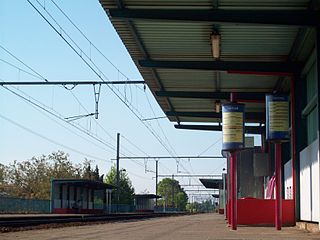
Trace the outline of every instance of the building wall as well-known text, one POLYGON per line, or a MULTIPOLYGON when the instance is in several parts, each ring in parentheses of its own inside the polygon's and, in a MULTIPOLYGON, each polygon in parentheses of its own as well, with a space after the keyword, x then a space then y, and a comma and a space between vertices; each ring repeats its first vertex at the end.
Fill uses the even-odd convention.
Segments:
POLYGON ((68 189, 67 185, 63 185, 62 188, 62 208, 68 208, 68 189))
MULTIPOLYGON (((318 120, 317 95, 318 91, 317 80, 317 68, 315 54, 313 53, 308 60, 304 70, 306 88, 305 93, 298 94, 301 96, 306 95, 306 101, 301 112, 302 117, 306 124, 306 128, 296 130, 301 132, 301 134, 306 135, 306 140, 303 146, 306 146, 299 152, 299 182, 298 182, 300 190, 299 198, 300 202, 300 219, 306 221, 319 222, 319 215, 320 211, 319 204, 319 174, 320 170, 319 157, 318 126, 318 120)), ((296 101, 300 100, 298 95, 296 101)))
POLYGON ((62 207, 60 197, 60 186, 56 184, 54 184, 53 187, 53 208, 60 208, 62 207))
POLYGON ((293 185, 292 178, 292 160, 289 160, 284 166, 284 187, 285 185, 284 194, 285 192, 284 198, 287 199, 293 199, 293 190, 292 183, 293 185))
POLYGON ((319 222, 319 160, 318 139, 301 151, 300 154, 300 214, 301 220, 308 221, 319 222))
MULTIPOLYGON (((316 64, 314 60, 313 63, 310 68, 306 77, 307 89, 307 105, 312 103, 312 101, 316 101, 317 89, 317 77, 316 64)), ((316 140, 317 138, 317 131, 318 127, 317 118, 317 107, 316 102, 313 107, 310 112, 306 112, 307 126, 307 134, 308 144, 310 144, 316 140)))
POLYGON ((136 201, 136 210, 139 211, 153 211, 154 209, 154 199, 137 198, 136 201))

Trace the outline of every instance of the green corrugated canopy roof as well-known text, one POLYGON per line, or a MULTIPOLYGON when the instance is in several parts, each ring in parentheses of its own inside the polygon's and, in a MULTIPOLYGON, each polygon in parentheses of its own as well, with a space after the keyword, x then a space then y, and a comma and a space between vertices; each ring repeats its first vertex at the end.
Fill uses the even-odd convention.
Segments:
MULTIPOLYGON (((263 63, 261 67, 267 67, 268 63, 292 64, 291 69, 295 70, 296 66, 303 66, 311 52, 313 47, 311 43, 315 36, 312 23, 312 14, 308 14, 308 20, 303 16, 300 25, 299 16, 295 18, 285 17, 297 14, 304 14, 313 8, 309 0, 248 0, 244 1, 230 0, 156 0, 152 1, 142 0, 100 0, 102 5, 140 72, 153 93, 157 101, 170 120, 179 123, 213 123, 217 124, 221 122, 221 115, 214 114, 216 100, 221 100, 222 103, 227 102, 230 91, 241 93, 238 98, 246 98, 246 112, 259 115, 264 114, 265 110, 263 95, 274 91, 289 92, 290 86, 290 74, 272 73, 259 69, 255 72, 255 63, 263 63), (178 62, 182 64, 186 62, 213 62, 218 61, 222 65, 229 62, 236 63, 236 69, 213 70, 209 69, 177 67, 155 66, 151 67, 141 63, 140 60, 153 61, 159 61, 163 63, 178 62), (235 20, 231 21, 223 14, 229 11, 241 18, 246 18, 246 11, 262 13, 252 20, 258 19, 259 24, 244 22, 235 20), (184 19, 184 17, 193 17, 202 11, 215 11, 223 17, 223 21, 184 19), (221 35, 220 48, 220 58, 216 60, 212 58, 211 39, 212 31, 216 31, 221 35), (253 71, 238 70, 237 62, 254 63, 246 65, 253 71), (186 15, 181 19, 174 19, 184 11, 186 15), (189 96, 176 96, 177 92, 188 93, 189 96), (202 94, 219 93, 209 97, 202 94), (263 13, 274 17, 261 17, 263 13), (260 96, 255 100, 256 92, 260 96), (192 113, 204 113, 200 116, 192 113), (245 93, 252 93, 249 98, 245 93), (278 14, 273 11, 284 11, 278 14)), ((254 117, 246 122, 263 123, 265 118, 254 117)), ((205 18, 205 14, 195 16, 205 18)))

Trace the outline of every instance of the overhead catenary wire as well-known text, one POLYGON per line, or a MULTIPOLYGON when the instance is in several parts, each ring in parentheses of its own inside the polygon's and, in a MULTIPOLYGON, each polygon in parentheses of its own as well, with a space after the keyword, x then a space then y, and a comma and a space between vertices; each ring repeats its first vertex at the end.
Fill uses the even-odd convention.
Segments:
MULTIPOLYGON (((176 151, 175 151, 166 135, 164 131, 159 122, 158 118, 157 118, 153 108, 152 109, 151 103, 147 95, 147 93, 145 93, 146 98, 150 108, 156 121, 159 128, 167 142, 169 146, 173 151, 173 154, 171 153, 171 155, 175 155, 174 154, 177 155, 176 151)), ((179 160, 176 159, 176 164, 179 164, 179 160)))
POLYGON ((222 138, 220 138, 212 144, 210 145, 197 156, 201 156, 205 153, 211 148, 215 146, 216 144, 222 140, 222 138))
POLYGON ((105 59, 115 68, 118 72, 119 73, 126 78, 129 79, 127 75, 122 72, 105 54, 97 47, 96 46, 84 33, 72 20, 54 0, 51 0, 51 1, 54 5, 66 18, 78 31, 89 43, 90 45, 90 47, 92 47, 105 59))
MULTIPOLYGON (((136 149, 142 153, 148 156, 151 156, 148 154, 143 150, 135 144, 129 139, 126 137, 122 135, 120 136, 136 149)), ((148 165, 147 167, 148 162, 146 161, 144 161, 144 164, 143 164, 135 159, 131 159, 131 161, 132 161, 138 165, 143 166, 145 168, 145 172, 149 172, 156 173, 152 170, 148 169, 148 165)), ((134 154, 132 155, 136 156, 138 155, 134 154)), ((126 157, 128 157, 127 155, 126 157)))
MULTIPOLYGON (((32 104, 29 103, 31 102, 26 101, 24 97, 22 96, 21 95, 22 100, 23 100, 27 103, 28 103, 36 110, 60 126, 71 132, 77 136, 83 139, 88 142, 89 142, 98 148, 99 148, 107 152, 112 153, 105 148, 104 148, 99 145, 98 145, 94 142, 86 138, 74 131, 69 128, 68 128, 48 115, 48 112, 47 114, 43 111, 37 107, 32 104)), ((14 94, 18 96, 19 95, 15 92, 9 89, 6 89, 9 91, 14 94)))
POLYGON ((0 115, 0 119, 1 117, 4 121, 5 120, 13 125, 14 125, 28 132, 41 138, 58 146, 62 147, 71 151, 79 154, 93 159, 93 160, 97 160, 105 162, 107 160, 105 159, 88 154, 71 147, 64 144, 58 142, 58 141, 50 139, 48 137, 36 132, 37 131, 32 130, 13 120, 1 114, 0 115))
MULTIPOLYGON (((30 104, 37 109, 38 108, 43 111, 47 113, 49 113, 49 107, 45 106, 44 104, 33 98, 17 88, 15 88, 29 98, 26 98, 14 91, 4 86, 3 85, 4 88, 17 96, 21 98, 25 101, 30 104), (34 101, 31 101, 32 98, 34 101), (33 102, 37 101, 38 103, 33 102), (41 104, 42 106, 38 105, 41 104)), ((38 75, 36 75, 22 69, 17 66, 6 61, 2 61, 4 62, 8 65, 12 67, 22 71, 37 78, 45 79, 44 78, 39 72, 38 72, 25 63, 4 47, 2 45, 2 49, 4 49, 9 55, 13 57, 21 63, 26 66, 32 71, 38 75)), ((62 127, 91 143, 100 148, 106 151, 108 151, 106 149, 101 147, 89 140, 76 133, 70 129, 64 126, 58 122, 46 115, 47 117, 62 127)), ((87 111, 88 113, 88 111, 72 91, 70 91, 81 107, 87 111)), ((55 117, 57 117, 61 120, 66 119, 64 120, 68 120, 66 118, 61 116, 61 114, 56 112, 55 117)), ((105 131, 106 134, 112 138, 113 138, 103 127, 99 124, 101 128, 105 131)), ((85 134, 88 134, 86 130, 83 130, 85 134)), ((112 150, 114 150, 114 148, 112 145, 112 150)), ((72 123, 73 127, 77 127, 73 125, 72 123)), ((121 154, 125 156, 123 153, 121 154)), ((139 163, 137 164, 141 166, 139 163)), ((144 167, 143 164, 142 167, 144 167)))
POLYGON ((142 121, 148 121, 160 119, 165 119, 168 117, 166 116, 161 116, 159 117, 155 117, 142 119, 142 121))
MULTIPOLYGON (((122 135, 120 136, 136 149, 142 153, 149 156, 149 154, 148 154, 139 147, 126 137, 122 135)), ((139 165, 143 165, 145 169, 145 172, 152 172, 152 171, 147 169, 147 162, 143 162, 145 163, 143 164, 140 162, 136 160, 132 159, 132 161, 139 165)), ((135 153, 134 155, 136 156, 135 153)))
POLYGON ((33 72, 41 79, 42 79, 47 82, 48 80, 44 77, 38 72, 33 69, 28 65, 24 62, 22 61, 14 55, 4 47, 1 45, 0 44, 0 48, 16 60, 26 67, 33 72))
MULTIPOLYGON (((31 67, 23 61, 16 56, 6 48, 4 46, 0 45, 0 48, 4 50, 5 52, 18 61, 25 66, 27 66, 29 70, 30 70, 34 73, 31 73, 7 61, 0 59, 2 61, 8 65, 19 70, 20 71, 22 71, 29 75, 47 81, 45 82, 49 82, 45 77, 33 68, 31 67)), ((89 114, 89 111, 85 108, 81 102, 71 90, 70 92, 76 100, 81 107, 89 114)), ((103 127, 99 124, 101 128, 106 132, 109 137, 113 138, 103 127)))
MULTIPOLYGON (((38 133, 32 130, 27 128, 22 125, 15 122, 10 122, 13 124, 19 127, 48 141, 57 145, 65 148, 69 150, 83 155, 92 158, 93 160, 106 161, 110 161, 112 164, 112 160, 106 160, 108 159, 102 160, 102 158, 95 157, 91 155, 84 153, 73 148, 57 142, 58 141, 53 140, 38 133)), ((44 111, 46 110, 36 103, 33 102, 29 99, 4 86, 3 85, 4 88, 22 99, 33 106, 33 107, 39 111, 41 111, 36 108, 39 108, 47 113, 49 113, 48 111, 44 111)), ((85 138, 59 123, 55 120, 46 115, 48 117, 53 121, 59 125, 72 132, 78 136, 90 142, 96 146, 106 151, 106 149, 99 146, 85 138)), ((133 175, 144 179, 148 179, 138 175, 130 172, 133 175)), ((11 120, 3 116, 4 119, 8 121, 11 120)), ((24 93, 26 95, 30 98, 32 99, 32 97, 24 93)), ((22 92, 21 90, 18 91, 22 92)), ((144 167, 143 164, 142 167, 144 167)), ((64 119, 59 119, 62 120, 64 119)))
MULTIPOLYGON (((30 0, 27 0, 28 2, 37 12, 49 25, 65 42, 84 62, 99 78, 101 80, 105 82, 106 80, 102 78, 102 76, 108 79, 101 69, 98 68, 98 67, 88 56, 70 36, 47 10, 41 3, 37 0, 36 1, 44 10, 59 28, 59 30, 55 27, 53 25, 39 10, 30 0), (75 47, 73 47, 71 43, 63 36, 62 32, 66 34, 66 35, 71 41, 79 50, 80 52, 77 51, 75 47), (95 69, 91 66, 89 62, 91 62, 96 69, 95 69), (89 60, 84 59, 83 55, 84 56, 89 60), (60 30, 61 32, 58 31, 60 30)), ((113 93, 122 101, 128 106, 131 111, 130 107, 134 107, 131 105, 129 106, 128 102, 123 100, 114 90, 114 89, 109 86, 108 86, 113 93)))
MULTIPOLYGON (((6 48, 4 46, 0 45, 0 48, 4 50, 4 51, 23 65, 27 67, 29 67, 27 68, 33 72, 34 73, 32 73, 21 68, 12 63, 9 62, 5 60, 0 59, 3 62, 10 66, 31 76, 35 77, 39 79, 44 80, 47 82, 49 82, 49 80, 29 65, 19 58, 6 48)), ((73 92, 74 91, 70 90, 69 91, 81 107, 83 109, 89 114, 89 112, 84 106, 81 102, 73 92)), ((113 141, 114 139, 114 138, 99 122, 94 119, 97 124, 105 134, 107 134, 113 141)), ((57 114, 61 116, 61 114, 55 111, 56 113, 57 114)), ((30 100, 31 97, 32 96, 28 96, 30 100)), ((25 93, 19 90, 21 92, 25 94, 26 95, 25 93)), ((41 103, 43 106, 45 105, 41 103)), ((113 150, 115 149, 113 146, 113 150)), ((125 146, 124 149, 126 150, 125 146)), ((39 100, 38 103, 40 103, 39 100)))
MULTIPOLYGON (((222 140, 221 136, 219 139, 218 137, 218 140, 214 142, 214 143, 210 145, 197 156, 201 156, 205 153, 211 148, 213 147, 222 140)), ((219 165, 218 167, 214 169, 215 170, 211 172, 211 174, 214 173, 220 169, 222 169, 220 168, 226 164, 226 163, 224 160, 223 164, 219 165)))
POLYGON ((145 180, 153 181, 153 179, 151 178, 144 177, 130 171, 126 170, 127 171, 132 175, 145 180))
POLYGON ((226 161, 224 161, 224 162, 211 172, 211 174, 215 173, 219 170, 223 170, 221 168, 226 165, 226 161))
MULTIPOLYGON (((43 5, 37 0, 36 1, 44 10, 59 28, 60 29, 55 28, 50 22, 35 6, 30 0, 27 0, 29 3, 38 13, 49 25, 67 44, 84 62, 99 78, 101 80, 105 82, 106 80, 102 78, 102 76, 108 79, 108 77, 104 74, 102 70, 97 67, 97 66, 79 46, 70 36, 62 27, 57 21, 47 10, 44 5, 43 5), (77 51, 68 41, 59 30, 65 34, 71 41, 78 48, 80 52, 77 51), (91 62, 96 69, 96 70, 88 63, 91 62), (88 60, 88 61, 84 59, 83 54, 88 60)), ((130 107, 134 108, 134 106, 121 98, 114 90, 114 89, 109 86, 108 86, 113 93, 135 114, 135 112, 140 112, 136 109, 131 109, 130 107)), ((136 113, 136 115, 139 119, 141 122, 141 117, 139 117, 136 113)))
MULTIPOLYGON (((79 130, 83 133, 91 137, 97 141, 101 143, 105 146, 111 149, 111 150, 115 150, 115 148, 97 137, 90 134, 86 131, 80 128, 80 130, 78 127, 71 123, 67 121, 66 120, 66 119, 56 113, 51 112, 48 107, 43 104, 43 103, 36 103, 33 98, 22 91, 18 89, 17 90, 23 93, 23 94, 28 97, 25 97, 10 89, 4 86, 2 87, 4 88, 13 94, 19 97, 25 101, 33 106, 38 108, 44 112, 53 116, 64 122, 69 123, 67 124, 71 125, 79 130), (40 104, 41 104, 43 105, 41 106, 40 104)), ((67 128, 51 118, 50 119, 54 121, 62 127, 72 132, 78 136, 84 138, 82 136, 67 128)), ((114 153, 113 152, 107 151, 107 149, 97 145, 91 141, 89 141, 90 140, 83 138, 96 146, 110 153, 114 153)), ((122 155, 124 155, 125 156, 126 155, 122 153, 122 155)))
MULTIPOLYGON (((78 130, 94 139, 112 150, 115 150, 115 148, 111 145, 105 142, 92 134, 89 133, 80 127, 80 125, 78 126, 66 120, 65 119, 64 117, 60 116, 56 113, 52 112, 52 110, 48 109, 50 108, 44 105, 42 106, 41 107, 40 103, 36 103, 32 97, 24 93, 24 94, 28 96, 28 98, 23 96, 12 90, 4 86, 1 86, 4 88, 15 95, 21 98, 27 102, 47 113, 64 122, 72 126, 78 130)), ((22 92, 21 90, 18 91, 22 92)))
MULTIPOLYGON (((63 36, 62 31, 66 33, 63 29, 57 22, 56 20, 52 20, 57 24, 58 24, 60 31, 50 22, 30 0, 27 0, 29 3, 38 13, 49 25, 66 43, 84 62, 102 81, 107 81, 104 79, 105 75, 104 74, 90 58, 86 58, 89 60, 84 59, 83 55, 87 57, 88 57, 79 47, 80 51, 79 53, 72 44, 63 36), (90 62, 94 65, 92 67, 89 62, 90 62)), ((144 125, 158 141, 166 150, 168 153, 173 155, 170 150, 159 136, 152 129, 152 127, 147 124, 143 121, 142 120, 141 114, 130 102, 129 104, 126 97, 125 100, 121 97, 120 98, 120 93, 117 93, 114 89, 109 86, 108 85, 109 88, 118 98, 144 125)), ((51 14, 49 14, 45 7, 37 0, 36 0, 40 6, 44 9, 50 17, 50 18, 54 19, 51 14)), ((70 38, 72 42, 74 42, 71 37, 67 34, 68 38, 70 38)))
POLYGON ((143 150, 139 147, 126 137, 123 135, 120 136, 129 143, 135 148, 139 151, 147 156, 151 156, 148 154, 143 150))
POLYGON ((158 163, 160 167, 161 166, 167 170, 167 172, 171 173, 171 169, 170 169, 165 165, 160 162, 158 163))
MULTIPOLYGON (((0 59, 0 61, 14 68, 18 69, 18 70, 27 74, 36 78, 39 78, 39 76, 29 72, 19 67, 18 67, 15 65, 3 59, 0 59)), ((1 44, 0 46, 1 48, 1 44)))

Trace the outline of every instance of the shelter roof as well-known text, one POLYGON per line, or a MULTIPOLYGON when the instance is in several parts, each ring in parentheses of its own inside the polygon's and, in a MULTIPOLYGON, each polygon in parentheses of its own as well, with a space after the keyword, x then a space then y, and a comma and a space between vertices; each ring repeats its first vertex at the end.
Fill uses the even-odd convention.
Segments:
POLYGON ((215 198, 219 198, 220 197, 219 194, 213 194, 211 195, 215 198))
POLYGON ((117 188, 112 185, 97 181, 85 179, 53 179, 52 182, 54 184, 66 184, 70 185, 77 186, 85 187, 98 190, 109 189, 113 189, 117 188))
POLYGON ((246 101, 247 122, 262 123, 266 120, 261 114, 265 112, 264 94, 276 91, 289 92, 290 77, 300 70, 313 48, 312 42, 315 34, 312 28, 319 17, 319 12, 312 10, 311 0, 246 0, 242 1, 230 0, 213 1, 209 0, 177 0, 173 1, 163 0, 100 0, 112 23, 129 52, 132 58, 165 114, 172 121, 179 123, 188 122, 221 124, 221 113, 215 113, 215 104, 218 99, 223 103, 229 100, 230 92, 238 92, 238 101, 246 101), (212 58, 211 35, 215 31, 221 35, 220 50, 220 58, 216 60, 212 58))
POLYGON ((221 179, 199 179, 202 184, 207 188, 214 189, 223 189, 223 180, 221 179))
POLYGON ((139 198, 142 199, 140 198, 149 199, 154 199, 158 198, 156 199, 162 198, 161 196, 153 194, 135 194, 135 198, 139 198))

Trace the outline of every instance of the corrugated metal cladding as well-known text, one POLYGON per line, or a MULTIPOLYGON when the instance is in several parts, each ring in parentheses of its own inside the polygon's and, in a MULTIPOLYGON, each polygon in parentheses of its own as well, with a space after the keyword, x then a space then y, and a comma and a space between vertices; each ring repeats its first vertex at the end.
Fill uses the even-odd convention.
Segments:
MULTIPOLYGON (((191 59, 212 60, 211 49, 211 42, 210 38, 213 28, 212 24, 204 23, 193 23, 170 21, 150 21, 136 20, 135 25, 146 47, 149 54, 155 59, 191 59)), ((285 60, 290 50, 298 29, 294 27, 289 28, 283 27, 265 26, 262 28, 258 26, 230 25, 215 25, 221 35, 221 60, 270 60, 281 61, 285 60)))
POLYGON ((245 92, 250 91, 261 92, 265 92, 273 88, 277 81, 277 77, 271 76, 261 76, 238 74, 230 74, 223 72, 218 73, 213 71, 191 70, 163 69, 158 69, 157 71, 163 83, 168 91, 179 91, 182 89, 188 91, 217 91, 217 81, 219 77, 219 89, 222 91, 243 91, 245 92))
MULTIPOLYGON (((221 60, 250 61, 287 61, 294 42, 300 29, 296 27, 238 24, 215 24, 204 22, 137 20, 128 21, 111 18, 111 21, 128 50, 145 80, 155 95, 155 91, 163 90, 174 91, 219 91, 264 92, 272 91, 276 85, 279 78, 275 76, 266 76, 231 74, 220 72, 193 70, 165 69, 152 69, 139 67, 138 60, 148 58, 156 60, 212 60, 210 36, 214 27, 221 35, 221 60), (134 28, 146 52, 142 50, 132 30, 134 28), (161 89, 158 79, 162 84, 164 89, 161 89)), ((124 8, 133 9, 211 9, 215 8, 224 9, 305 9, 309 6, 309 0, 246 0, 242 1, 234 0, 150 0, 123 0, 124 8)), ((214 111, 214 105, 215 99, 200 99, 169 98, 174 109, 170 108, 167 97, 155 97, 164 111, 214 111)), ((216 122, 217 119, 186 117, 180 117, 181 122, 216 122)), ((118 7, 116 0, 99 0, 105 10, 118 7)), ((247 104, 247 111, 264 111, 264 104, 247 104)), ((282 85, 284 89, 288 90, 288 81, 286 78, 282 85)), ((170 121, 176 121, 175 117, 170 117, 170 121)))

